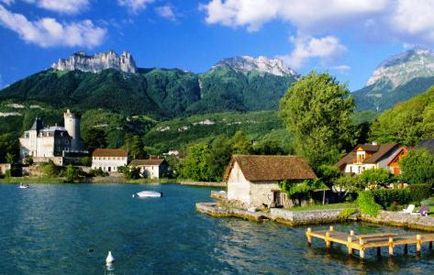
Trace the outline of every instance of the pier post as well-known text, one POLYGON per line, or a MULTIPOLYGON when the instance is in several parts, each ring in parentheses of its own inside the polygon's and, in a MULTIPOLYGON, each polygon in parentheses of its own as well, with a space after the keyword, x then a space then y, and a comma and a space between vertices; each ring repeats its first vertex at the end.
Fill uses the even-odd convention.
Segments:
POLYGON ((405 244, 404 247, 404 254, 406 254, 407 256, 408 252, 408 244, 405 244))
POLYGON ((330 226, 329 231, 332 231, 330 232, 334 231, 334 227, 332 226, 330 226))
POLYGON ((377 247, 377 256, 381 256, 381 247, 377 247))
POLYGON ((325 238, 326 246, 327 251, 329 251, 331 246, 331 243, 329 239, 330 237, 330 233, 328 230, 325 234, 325 238))
POLYGON ((354 230, 350 230, 350 235, 353 236, 355 235, 354 230))
POLYGON ((433 243, 431 240, 429 243, 429 249, 432 250, 433 248, 433 243))
POLYGON ((393 256, 394 252, 394 247, 393 238, 391 237, 389 237, 389 247, 388 245, 389 252, 389 256, 393 256))
POLYGON ((422 235, 418 234, 416 236, 416 242, 417 240, 416 247, 416 254, 419 255, 421 254, 421 249, 422 245, 421 236, 422 235))
POLYGON ((347 242, 348 254, 351 256, 353 254, 353 250, 351 245, 352 241, 352 237, 351 235, 347 237, 347 242))
POLYGON ((363 259, 365 258, 365 253, 363 245, 364 245, 364 240, 361 238, 359 238, 359 243, 361 247, 359 251, 360 258, 363 259))
POLYGON ((311 247, 312 243, 312 239, 311 235, 312 229, 310 227, 307 229, 306 236, 307 236, 308 246, 311 247))

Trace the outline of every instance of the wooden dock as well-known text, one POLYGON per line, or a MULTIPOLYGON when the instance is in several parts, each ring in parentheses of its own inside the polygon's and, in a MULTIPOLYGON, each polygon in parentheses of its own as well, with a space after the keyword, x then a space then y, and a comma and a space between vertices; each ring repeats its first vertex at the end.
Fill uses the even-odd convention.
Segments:
POLYGON ((369 248, 377 248, 377 254, 381 256, 381 248, 388 248, 388 254, 393 257, 394 253, 394 248, 400 245, 404 245, 404 253, 408 254, 408 245, 416 245, 416 254, 420 255, 423 243, 429 243, 429 249, 433 248, 434 234, 401 235, 396 233, 383 233, 360 235, 356 235, 352 229, 349 233, 334 231, 333 226, 330 226, 329 230, 323 231, 318 231, 314 232, 311 228, 307 229, 306 234, 308 245, 311 246, 313 238, 321 239, 325 241, 326 247, 329 251, 333 243, 343 244, 347 247, 349 255, 353 255, 353 251, 357 250, 361 259, 365 258, 365 250, 369 248))

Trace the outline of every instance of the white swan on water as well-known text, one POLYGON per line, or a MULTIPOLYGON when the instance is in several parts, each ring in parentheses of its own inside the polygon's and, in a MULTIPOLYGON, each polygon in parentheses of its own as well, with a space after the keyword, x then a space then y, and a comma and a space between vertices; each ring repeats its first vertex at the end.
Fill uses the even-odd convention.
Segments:
POLYGON ((106 259, 106 263, 107 265, 111 265, 115 260, 113 256, 112 255, 111 251, 109 251, 107 256, 106 259))

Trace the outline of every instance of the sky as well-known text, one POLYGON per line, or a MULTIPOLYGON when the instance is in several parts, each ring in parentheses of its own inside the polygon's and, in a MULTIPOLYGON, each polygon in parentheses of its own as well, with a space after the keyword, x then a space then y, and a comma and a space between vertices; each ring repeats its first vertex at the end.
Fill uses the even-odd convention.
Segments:
POLYGON ((204 72, 221 59, 241 55, 279 57, 290 67, 303 75, 313 70, 329 72, 353 91, 363 87, 374 69, 388 57, 417 46, 433 48, 434 38, 434 0, 201 0, 197 1, 187 0, 0 0, 0 88, 47 68, 60 58, 65 58, 77 51, 84 51, 90 54, 110 50, 131 52, 139 67, 153 67, 178 68, 198 73, 204 72))

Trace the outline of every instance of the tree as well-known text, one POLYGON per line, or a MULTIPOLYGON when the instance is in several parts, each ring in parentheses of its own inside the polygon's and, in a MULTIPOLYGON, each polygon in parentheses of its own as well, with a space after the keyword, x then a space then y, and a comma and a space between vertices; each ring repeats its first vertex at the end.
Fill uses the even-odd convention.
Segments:
POLYGON ((418 149, 409 152, 407 156, 400 161, 400 166, 402 173, 402 179, 411 184, 424 184, 422 183, 430 184, 434 184, 434 155, 428 151, 424 149, 418 149))
POLYGON ((125 137, 124 142, 124 146, 123 146, 128 152, 132 159, 137 159, 144 158, 145 156, 144 145, 142 140, 139 136, 135 135, 131 135, 127 134, 125 137))
POLYGON ((72 183, 73 182, 79 178, 79 169, 70 164, 66 167, 65 175, 66 179, 66 182, 72 183))
POLYGON ((371 129, 370 140, 382 143, 394 142, 405 145, 412 146, 417 144, 424 139, 431 139, 434 135, 434 87, 425 92, 409 100, 399 104, 381 114, 372 125, 371 129))
POLYGON ((211 158, 210 156, 211 152, 208 144, 204 143, 200 143, 189 146, 187 150, 187 154, 180 166, 180 173, 183 178, 201 181, 207 181, 212 180, 209 174, 209 161, 211 158))
POLYGON ((101 148, 107 148, 106 135, 104 131, 104 130, 97 128, 90 128, 88 131, 83 134, 83 137, 86 148, 90 151, 93 151, 94 149, 101 148))
POLYGON ((333 77, 326 73, 320 73, 312 72, 292 85, 281 101, 279 113, 285 124, 288 129, 294 137, 294 145, 296 153, 306 158, 312 166, 316 167, 322 164, 332 164, 338 160, 342 150, 350 145, 354 145, 355 130, 352 124, 352 116, 355 106, 354 101, 346 87, 336 81, 333 77))
POLYGON ((362 172, 359 177, 359 181, 360 181, 362 185, 368 186, 386 186, 393 181, 393 176, 388 170, 381 168, 377 168, 379 169, 368 169, 362 172))
POLYGON ((237 131, 231 140, 232 146, 232 153, 235 154, 247 154, 252 150, 252 146, 251 142, 243 131, 237 131))

